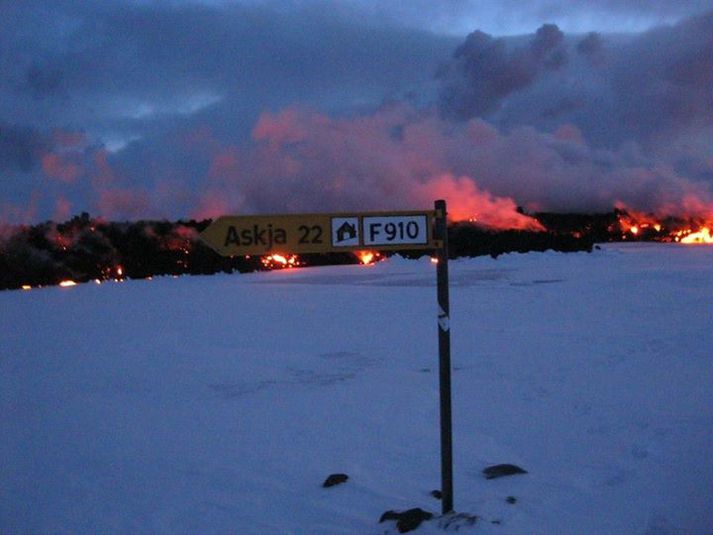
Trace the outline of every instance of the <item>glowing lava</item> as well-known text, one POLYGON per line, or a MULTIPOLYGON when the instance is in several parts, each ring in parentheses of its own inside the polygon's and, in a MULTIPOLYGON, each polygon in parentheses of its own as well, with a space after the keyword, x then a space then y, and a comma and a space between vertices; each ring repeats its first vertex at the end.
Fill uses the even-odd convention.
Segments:
POLYGON ((274 254, 262 257, 261 262, 265 268, 272 269, 294 268, 301 265, 298 255, 286 255, 275 253, 274 254))
MULTIPOLYGON (((713 244, 713 237, 710 233, 711 223, 711 217, 707 215, 702 217, 658 216, 651 214, 646 214, 627 209, 620 211, 617 217, 622 239, 650 240, 668 242, 676 242, 684 244, 713 244)), ((615 227, 610 227, 609 232, 616 232, 615 227)))
POLYGON ((700 230, 701 231, 691 233, 686 235, 680 239, 680 243, 687 244, 713 244, 713 236, 711 236, 709 228, 705 227, 700 230))
MULTIPOLYGON (((639 238, 644 238, 655 233, 659 233, 662 229, 662 225, 658 218, 651 214, 646 214, 629 209, 622 210, 621 205, 617 206, 621 211, 617 217, 622 234, 622 238, 625 239, 630 235, 639 238)), ((612 232, 614 229, 610 229, 612 232)))
POLYGON ((354 253, 362 265, 367 265, 372 264, 378 261, 381 255, 377 252, 373 251, 366 250, 362 251, 357 251, 354 253))

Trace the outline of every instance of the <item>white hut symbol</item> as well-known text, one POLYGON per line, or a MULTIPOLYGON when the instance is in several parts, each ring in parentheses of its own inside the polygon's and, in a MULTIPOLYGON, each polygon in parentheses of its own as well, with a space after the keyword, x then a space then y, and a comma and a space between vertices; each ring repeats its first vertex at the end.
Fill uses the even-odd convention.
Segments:
POLYGON ((356 239, 357 235, 357 231, 356 226, 346 221, 336 230, 337 240, 339 242, 356 239))

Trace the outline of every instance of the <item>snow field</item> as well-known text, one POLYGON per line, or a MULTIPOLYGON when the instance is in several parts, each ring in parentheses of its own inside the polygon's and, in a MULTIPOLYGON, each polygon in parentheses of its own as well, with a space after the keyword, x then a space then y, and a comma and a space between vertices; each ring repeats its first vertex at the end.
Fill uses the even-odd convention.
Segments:
MULTIPOLYGON (((0 293, 0 496, 0 533, 346 533, 361 534, 394 532, 393 525, 376 523, 385 510, 418 507, 439 513, 441 504, 428 494, 440 485, 435 268, 426 258, 416 262, 395 258, 372 267, 344 266, 243 275, 181 278, 0 293), (321 482, 333 471, 350 475, 347 484, 323 490, 321 482)), ((713 248, 629 244, 604 247, 590 254, 534 253, 452 261, 450 266, 453 387, 455 508, 481 518, 474 526, 462 526, 459 532, 511 534, 560 533, 624 534, 710 533, 713 517, 709 507, 713 486, 713 248), (485 481, 481 469, 496 463, 516 463, 529 474, 485 481)), ((435 520, 418 528, 421 533, 444 533, 435 520)))

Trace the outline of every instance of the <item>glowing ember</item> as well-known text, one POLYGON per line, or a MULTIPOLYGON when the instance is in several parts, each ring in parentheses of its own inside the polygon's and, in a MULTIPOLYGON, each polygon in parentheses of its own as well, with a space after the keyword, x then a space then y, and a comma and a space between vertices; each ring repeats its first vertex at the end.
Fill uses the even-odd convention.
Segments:
MULTIPOLYGON (((617 213, 618 225, 622 239, 633 238, 640 240, 650 240, 668 242, 677 242, 685 244, 713 244, 713 238, 710 233, 712 221, 710 215, 706 215, 698 217, 674 216, 676 215, 660 216, 652 214, 646 214, 627 209, 617 213)), ((608 231, 616 233, 616 227, 612 226, 608 231)))
POLYGON ((363 251, 357 251, 354 253, 362 264, 367 265, 372 264, 379 260, 380 254, 374 251, 365 250, 363 251))
POLYGON ((77 285, 78 284, 74 281, 70 280, 64 280, 59 283, 60 288, 61 287, 72 287, 77 285))
POLYGON ((700 231, 691 233, 686 235, 680 239, 680 243, 687 244, 713 244, 713 236, 711 236, 709 228, 704 227, 700 231))
POLYGON ((430 257, 430 262, 434 264, 438 264, 439 261, 437 257, 430 257))
MULTIPOLYGON (((617 208, 621 210, 617 217, 619 226, 622 233, 622 238, 625 239, 630 235, 641 239, 662 238, 659 236, 652 236, 653 232, 658 233, 662 230, 662 225, 658 217, 652 214, 647 214, 626 208, 619 204, 617 208)), ((614 231, 613 227, 610 231, 614 231)))
POLYGON ((117 276, 121 277, 122 275, 123 277, 123 270, 122 266, 117 266, 116 271, 117 276))
POLYGON ((23 290, 30 290, 32 287, 29 285, 22 285, 21 288, 23 290))
POLYGON ((299 267, 301 263, 297 255, 285 255, 276 253, 261 258, 261 262, 265 268, 272 269, 277 269, 299 267))

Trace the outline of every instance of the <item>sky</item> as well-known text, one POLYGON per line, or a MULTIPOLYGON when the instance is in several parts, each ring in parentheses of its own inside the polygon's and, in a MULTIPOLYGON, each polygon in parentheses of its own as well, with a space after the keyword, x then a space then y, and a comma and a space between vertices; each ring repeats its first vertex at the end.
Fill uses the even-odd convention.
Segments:
POLYGON ((447 198, 454 218, 474 217, 496 225, 502 211, 605 211, 617 206, 665 214, 711 217, 713 213, 713 9, 704 1, 521 1, 477 2, 468 0, 392 2, 366 0, 220 1, 0 0, 0 223, 14 224, 66 219, 81 212, 113 220, 201 218, 226 214, 430 208, 435 198, 447 198))

